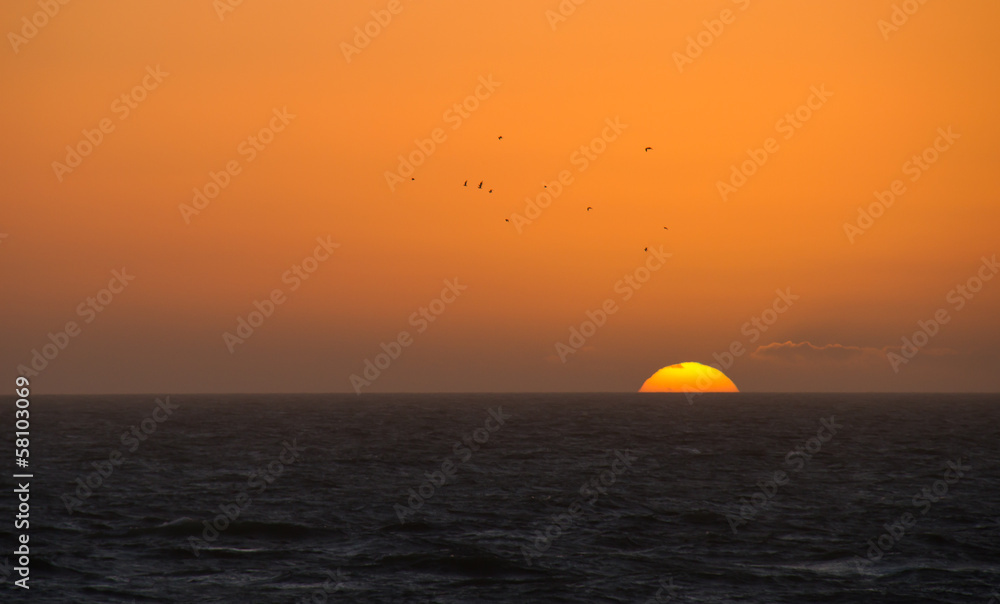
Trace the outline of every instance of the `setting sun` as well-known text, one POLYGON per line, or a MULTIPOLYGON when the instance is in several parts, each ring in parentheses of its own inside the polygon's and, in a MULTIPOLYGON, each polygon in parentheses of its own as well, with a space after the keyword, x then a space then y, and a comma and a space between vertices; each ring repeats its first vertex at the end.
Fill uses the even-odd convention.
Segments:
POLYGON ((644 382, 639 392, 740 392, 735 384, 723 373, 719 369, 694 362, 685 362, 660 369, 644 382))

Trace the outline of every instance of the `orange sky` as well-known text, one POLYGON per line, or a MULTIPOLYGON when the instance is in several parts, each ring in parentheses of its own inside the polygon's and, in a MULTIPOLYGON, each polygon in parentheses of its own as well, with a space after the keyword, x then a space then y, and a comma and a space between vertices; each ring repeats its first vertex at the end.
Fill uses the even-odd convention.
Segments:
POLYGON ((36 2, 11 0, 0 5, 2 102, 0 289, 3 330, 0 364, 10 379, 70 320, 81 328, 32 380, 37 392, 352 391, 351 378, 404 330, 413 340, 363 391, 634 391, 658 368, 683 361, 710 363, 736 343, 745 350, 725 371, 742 391, 826 390, 997 391, 1000 280, 989 281, 960 307, 946 297, 1000 250, 997 167, 1000 4, 988 0, 924 4, 894 31, 880 31, 879 20, 890 21, 894 2, 695 1, 613 3, 591 0, 551 27, 556 0, 495 3, 398 0, 391 22, 347 62, 342 45, 390 2, 245 2, 220 17, 211 1, 70 2, 27 37, 23 21, 41 10, 36 2), (228 346, 223 336, 277 288, 286 298, 246 341, 228 346), (898 179, 907 189, 865 233, 849 238, 844 227, 898 179), (911 360, 893 367, 887 357, 941 308, 949 319, 911 360), (390 190, 385 175, 438 128, 444 139, 412 176, 390 190), (778 150, 725 201, 717 185, 771 137, 778 150), (215 198, 187 223, 179 207, 230 163, 240 171, 215 198), (316 251, 318 236, 340 244, 296 290, 282 274, 316 251), (565 170, 573 181, 527 226, 514 217, 565 170), (123 267, 136 278, 100 313, 77 312, 123 267), (778 289, 800 297, 752 342, 743 325, 774 305, 778 289), (412 317, 455 279, 465 288, 424 331, 412 317), (102 122, 112 131, 70 172, 52 167, 102 122), (915 182, 912 159, 949 128, 958 135, 915 182), (618 309, 578 347, 568 344, 571 333, 608 299, 618 309), (627 127, 582 169, 579 151, 617 119, 627 127), (678 57, 707 25, 723 30, 700 55, 678 68, 678 57), (793 130, 779 122, 825 88, 829 97, 793 130), (627 300, 618 282, 643 266, 650 279, 627 300), (284 128, 251 157, 248 139, 270 124, 284 128), (483 98, 460 120, 452 107, 478 90, 483 98), (653 271, 646 262, 659 247, 670 256, 653 271), (143 100, 128 110, 120 98, 136 88, 143 100), (271 120, 284 107, 294 118, 271 120))

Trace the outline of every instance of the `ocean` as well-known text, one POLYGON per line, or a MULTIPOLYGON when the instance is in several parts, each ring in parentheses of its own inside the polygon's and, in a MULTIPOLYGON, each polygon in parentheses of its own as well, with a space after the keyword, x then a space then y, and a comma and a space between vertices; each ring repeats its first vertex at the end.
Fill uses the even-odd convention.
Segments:
MULTIPOLYGON (((30 466, 4 473, 0 501, 0 601, 8 602, 462 603, 466 602, 887 603, 988 603, 1000 593, 1000 395, 826 394, 742 394, 730 395, 546 394, 36 396, 31 401, 30 466), (16 586, 18 534, 30 534, 29 591, 16 586), (17 490, 30 492, 29 528, 16 530, 17 490), (13 472, 31 472, 27 490, 13 472)), ((14 451, 14 400, 5 397, 2 450, 14 451)))

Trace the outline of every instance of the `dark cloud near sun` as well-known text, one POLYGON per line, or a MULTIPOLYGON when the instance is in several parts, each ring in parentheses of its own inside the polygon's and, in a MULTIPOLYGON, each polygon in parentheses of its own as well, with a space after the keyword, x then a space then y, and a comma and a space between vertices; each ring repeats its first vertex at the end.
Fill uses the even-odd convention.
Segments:
MULTIPOLYGON (((807 341, 797 342, 787 341, 772 343, 758 347, 751 355, 752 358, 764 361, 793 362, 833 362, 842 363, 880 358, 884 361, 889 352, 901 353, 901 346, 887 346, 879 348, 837 344, 839 343, 817 345, 807 341)), ((933 356, 941 356, 957 354, 954 350, 947 348, 921 348, 921 354, 933 356)))
POLYGON ((866 355, 884 355, 885 351, 881 349, 868 347, 848 346, 837 344, 826 344, 818 346, 808 341, 798 342, 787 341, 782 343, 776 342, 759 347, 752 353, 752 357, 762 360, 784 361, 821 360, 844 362, 857 359, 866 355))

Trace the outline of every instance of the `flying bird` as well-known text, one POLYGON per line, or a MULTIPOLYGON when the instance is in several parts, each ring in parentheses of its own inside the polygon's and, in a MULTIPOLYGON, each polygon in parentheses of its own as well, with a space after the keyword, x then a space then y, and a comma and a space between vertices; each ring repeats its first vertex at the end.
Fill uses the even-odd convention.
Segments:
POLYGON ((666 230, 669 230, 668 227, 662 227, 666 230))
POLYGON ((488 192, 491 193, 494 191, 491 189, 490 188, 488 192))
POLYGON ((504 137, 500 136, 499 135, 498 140, 501 140, 502 142, 502 138, 504 137))
POLYGON ((481 189, 483 185, 483 182, 481 181, 478 186, 479 189, 481 189))
POLYGON ((592 207, 587 207, 587 210, 588 212, 592 210, 592 207))
POLYGON ((643 249, 645 250, 644 251, 648 252, 648 247, 647 247, 643 249))
POLYGON ((463 185, 463 186, 467 186, 468 181, 466 180, 463 185))
POLYGON ((647 152, 653 149, 651 148, 653 147, 646 147, 645 150, 647 152))
POLYGON ((505 219, 505 222, 510 222, 510 221, 509 219, 505 219))

